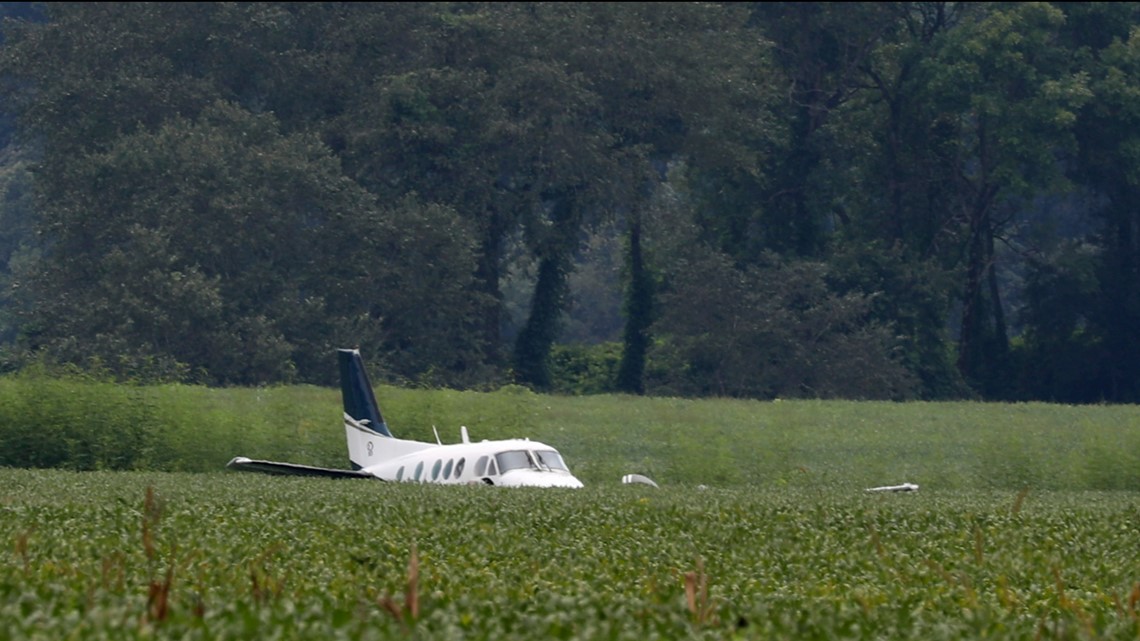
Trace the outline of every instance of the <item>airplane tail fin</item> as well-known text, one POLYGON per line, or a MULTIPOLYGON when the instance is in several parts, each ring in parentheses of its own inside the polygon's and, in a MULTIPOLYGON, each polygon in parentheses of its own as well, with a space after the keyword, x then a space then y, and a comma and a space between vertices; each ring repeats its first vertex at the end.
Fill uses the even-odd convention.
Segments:
POLYGON ((381 414, 369 379, 358 349, 339 349, 338 354, 342 395, 344 412, 358 423, 375 432, 388 437, 392 436, 381 414))
POLYGON ((359 469, 373 454, 372 439, 376 436, 393 438, 381 414, 369 379, 358 349, 338 349, 338 356, 345 425, 350 461, 354 469, 359 469))

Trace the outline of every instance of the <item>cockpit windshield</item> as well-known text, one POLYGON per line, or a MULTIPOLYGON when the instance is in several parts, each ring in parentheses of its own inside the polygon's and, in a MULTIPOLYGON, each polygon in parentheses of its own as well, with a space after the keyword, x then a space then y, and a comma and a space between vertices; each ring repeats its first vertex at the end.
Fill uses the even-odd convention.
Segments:
POLYGON ((523 469, 569 471, 561 456, 554 450, 540 450, 536 451, 520 450, 515 450, 497 453, 494 457, 498 464, 498 470, 501 474, 514 469, 523 469))
POLYGON ((538 456, 538 461, 541 465, 553 470, 569 471, 562 458, 558 452, 554 450, 539 450, 534 453, 538 456))
POLYGON ((525 450, 516 450, 514 451, 501 452, 495 455, 495 458, 498 463, 500 473, 504 473, 510 470, 515 469, 537 468, 525 450))

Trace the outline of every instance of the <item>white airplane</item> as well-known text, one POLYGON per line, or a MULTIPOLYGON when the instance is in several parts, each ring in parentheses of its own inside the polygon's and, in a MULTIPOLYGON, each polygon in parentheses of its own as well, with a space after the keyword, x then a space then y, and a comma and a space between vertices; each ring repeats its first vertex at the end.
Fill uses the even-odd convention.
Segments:
POLYGON ((380 412, 358 349, 338 349, 338 356, 344 412, 344 422, 351 470, 319 467, 236 457, 227 464, 228 469, 282 475, 315 476, 342 478, 377 478, 385 481, 454 484, 483 484, 501 486, 516 486, 579 488, 584 485, 571 473, 557 449, 539 442, 523 439, 470 442, 465 425, 461 429, 462 442, 448 445, 397 439, 390 432, 380 412))

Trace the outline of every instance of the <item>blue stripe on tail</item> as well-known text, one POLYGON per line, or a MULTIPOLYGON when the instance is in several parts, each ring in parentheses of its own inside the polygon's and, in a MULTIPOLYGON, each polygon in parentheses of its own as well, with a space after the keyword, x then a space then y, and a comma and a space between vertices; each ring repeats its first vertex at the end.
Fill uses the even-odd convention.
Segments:
POLYGON ((370 382, 358 350, 352 349, 338 349, 338 357, 344 412, 377 433, 388 437, 392 436, 381 414, 370 382))

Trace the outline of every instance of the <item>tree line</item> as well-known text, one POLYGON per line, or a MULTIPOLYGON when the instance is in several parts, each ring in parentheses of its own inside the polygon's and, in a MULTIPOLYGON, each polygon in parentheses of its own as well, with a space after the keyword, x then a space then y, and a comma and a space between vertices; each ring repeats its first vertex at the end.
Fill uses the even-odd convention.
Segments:
POLYGON ((9 3, 0 46, 0 145, 0 366, 11 371, 35 362, 71 365, 121 378, 231 385, 333 381, 332 349, 357 344, 386 381, 479 388, 513 382, 537 389, 765 398, 978 399, 1133 402, 1140 400, 1140 39, 1140 5, 1124 3, 446 3, 9 3))

